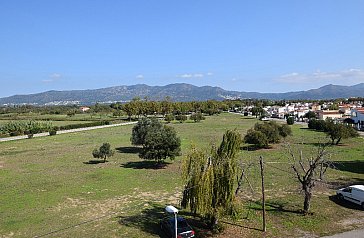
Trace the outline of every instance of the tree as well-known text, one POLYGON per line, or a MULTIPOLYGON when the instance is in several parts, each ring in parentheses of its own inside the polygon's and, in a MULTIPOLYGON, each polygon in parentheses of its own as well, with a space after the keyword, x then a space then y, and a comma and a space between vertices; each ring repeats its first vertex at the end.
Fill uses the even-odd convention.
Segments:
POLYGON ((316 119, 316 113, 312 111, 307 111, 309 112, 305 113, 304 118, 305 118, 309 119, 307 120, 316 119))
POLYGON ((247 133, 244 138, 244 142, 249 144, 253 144, 259 148, 267 148, 268 146, 268 139, 265 134, 264 135, 261 131, 257 131, 253 129, 249 129, 247 132, 247 133))
POLYGON ((257 107, 254 107, 251 109, 252 115, 255 115, 257 119, 258 116, 263 116, 265 113, 264 109, 260 106, 255 106, 257 107))
POLYGON ((175 119, 181 123, 182 123, 187 120, 187 116, 182 114, 179 114, 175 116, 175 119))
POLYGON ((95 148, 92 153, 93 157, 96 158, 100 158, 104 160, 103 162, 105 163, 107 158, 112 156, 114 155, 114 151, 111 148, 110 144, 108 143, 103 143, 103 144, 99 149, 95 148))
POLYGON ((175 119, 174 115, 172 114, 169 114, 165 115, 165 120, 168 124, 169 123, 175 119))
POLYGON ((342 139, 346 139, 348 138, 355 137, 359 136, 358 132, 354 129, 351 127, 346 125, 340 124, 336 124, 332 122, 327 122, 328 125, 326 126, 327 130, 325 133, 329 136, 332 142, 332 145, 338 145, 342 139), (336 139, 336 143, 335 141, 336 139))
POLYGON ((288 116, 286 121, 288 125, 293 125, 294 123, 294 117, 290 116, 289 118, 288 116))
POLYGON ((162 123, 159 122, 158 119, 154 118, 151 119, 144 117, 143 116, 133 128, 132 130, 132 134, 131 141, 133 145, 140 145, 145 146, 145 138, 148 132, 149 131, 153 128, 155 127, 158 131, 159 130, 163 127, 162 123))
POLYGON ((324 175, 331 163, 329 159, 329 155, 326 149, 327 145, 323 144, 318 147, 317 151, 307 158, 304 158, 302 150, 298 151, 296 154, 288 144, 288 151, 290 156, 291 162, 291 166, 298 181, 300 182, 302 191, 304 192, 304 196, 303 213, 308 214, 310 209, 312 194, 317 181, 322 180, 324 175))
POLYGON ((203 152, 193 147, 187 157, 183 160, 182 171, 185 188, 181 203, 181 207, 185 208, 189 207, 194 214, 198 213, 206 219, 211 229, 217 226, 220 215, 233 213, 233 202, 235 197, 234 192, 234 181, 236 180, 237 166, 236 158, 242 141, 241 136, 236 130, 232 131, 228 130, 224 135, 221 143, 218 148, 213 147, 210 153, 203 152))
POLYGON ((159 163, 163 162, 165 159, 170 158, 172 161, 176 156, 180 155, 181 149, 180 150, 181 142, 179 136, 178 138, 174 128, 164 125, 162 128, 152 127, 148 130, 145 136, 145 142, 142 150, 139 155, 142 159, 151 160, 155 160, 159 163))
POLYGON ((284 138, 293 134, 292 133, 291 127, 285 124, 283 124, 278 128, 280 136, 282 136, 284 138))
POLYGON ((177 135, 176 131, 172 128, 162 124, 158 119, 154 118, 151 119, 147 118, 143 118, 132 128, 132 134, 131 141, 133 145, 139 145, 143 146, 141 153, 139 155, 140 158, 151 160, 156 160, 159 164, 167 158, 173 159, 180 154, 180 146, 181 144, 180 139, 177 135))
POLYGON ((190 116, 191 117, 189 118, 195 122, 200 122, 201 120, 205 120, 205 118, 202 113, 198 112, 199 113, 194 113, 190 116))

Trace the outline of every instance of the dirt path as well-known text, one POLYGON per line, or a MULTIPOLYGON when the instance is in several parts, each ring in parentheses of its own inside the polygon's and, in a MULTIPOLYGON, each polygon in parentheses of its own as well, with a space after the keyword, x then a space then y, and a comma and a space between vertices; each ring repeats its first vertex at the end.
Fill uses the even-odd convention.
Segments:
MULTIPOLYGON (((57 131, 57 134, 73 133, 74 132, 85 131, 97 129, 113 127, 129 125, 138 123, 136 122, 125 122, 127 123, 122 123, 116 124, 106 125, 91 127, 82 128, 74 129, 67 130, 57 131)), ((4 138, 0 138, 0 142, 11 141, 16 140, 27 139, 28 137, 27 135, 23 135, 21 136, 17 136, 4 138)), ((49 133, 47 132, 43 132, 45 133, 34 134, 33 138, 34 137, 40 137, 49 136, 49 133)))

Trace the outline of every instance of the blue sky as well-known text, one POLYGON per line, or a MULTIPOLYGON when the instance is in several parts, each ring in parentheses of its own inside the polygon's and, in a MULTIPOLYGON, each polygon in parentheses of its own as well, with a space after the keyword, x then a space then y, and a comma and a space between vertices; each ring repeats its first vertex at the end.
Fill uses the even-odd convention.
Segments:
POLYGON ((37 0, 30 1, 2 0, 0 4, 0 97, 54 90, 88 89, 122 85, 131 85, 141 83, 151 85, 164 85, 183 82, 201 86, 205 85, 218 86, 228 90, 270 92, 280 92, 304 90, 318 87, 328 84, 353 85, 364 81, 364 1, 360 0, 285 0, 266 1, 261 0, 241 1, 187 0, 183 1, 159 0, 115 0, 59 1, 37 0))

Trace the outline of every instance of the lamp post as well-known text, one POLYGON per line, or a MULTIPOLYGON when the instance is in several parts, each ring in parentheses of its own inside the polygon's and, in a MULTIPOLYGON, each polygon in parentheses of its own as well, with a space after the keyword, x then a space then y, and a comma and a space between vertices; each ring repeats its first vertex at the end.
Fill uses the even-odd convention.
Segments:
POLYGON ((165 210, 169 213, 173 213, 175 218, 175 238, 177 238, 177 219, 178 209, 173 206, 170 205, 166 207, 165 210))

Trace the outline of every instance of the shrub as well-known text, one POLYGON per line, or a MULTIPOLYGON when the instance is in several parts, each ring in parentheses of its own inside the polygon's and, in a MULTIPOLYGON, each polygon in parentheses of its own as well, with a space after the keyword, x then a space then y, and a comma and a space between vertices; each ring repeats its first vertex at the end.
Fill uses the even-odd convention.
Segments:
POLYGON ((176 114, 175 119, 181 123, 182 123, 187 120, 187 116, 185 115, 183 115, 179 114, 181 115, 177 115, 176 114))
POLYGON ((294 123, 294 117, 288 117, 286 121, 288 125, 293 125, 294 123))
POLYGON ((175 119, 173 114, 168 114, 166 115, 165 116, 165 121, 167 121, 169 123, 175 119))
POLYGON ((259 148, 267 148, 268 146, 268 139, 266 135, 260 131, 255 130, 250 128, 244 138, 244 142, 249 144, 253 144, 259 148))
POLYGON ((200 113, 193 113, 190 117, 190 119, 194 121, 194 122, 198 122, 202 120, 205 120, 205 118, 202 113, 198 112, 200 113))

